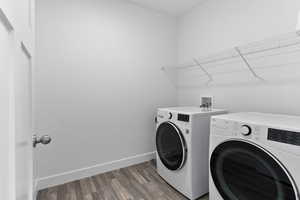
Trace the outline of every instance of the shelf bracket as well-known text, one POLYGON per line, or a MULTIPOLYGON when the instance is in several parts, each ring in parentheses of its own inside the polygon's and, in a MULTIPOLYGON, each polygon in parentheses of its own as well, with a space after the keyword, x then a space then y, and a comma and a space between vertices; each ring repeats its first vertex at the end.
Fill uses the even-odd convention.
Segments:
POLYGON ((235 49, 238 54, 245 64, 253 76, 258 79, 262 81, 266 81, 258 75, 251 66, 250 64, 241 52, 239 48, 237 47, 235 47, 235 49))
POLYGON ((2 22, 6 29, 10 32, 14 30, 14 28, 11 22, 8 18, 7 16, 1 8, 0 9, 0 22, 2 22))
POLYGON ((200 64, 198 60, 194 58, 195 59, 193 59, 196 65, 199 66, 202 71, 206 74, 209 79, 207 83, 209 83, 213 81, 213 78, 211 74, 200 64))

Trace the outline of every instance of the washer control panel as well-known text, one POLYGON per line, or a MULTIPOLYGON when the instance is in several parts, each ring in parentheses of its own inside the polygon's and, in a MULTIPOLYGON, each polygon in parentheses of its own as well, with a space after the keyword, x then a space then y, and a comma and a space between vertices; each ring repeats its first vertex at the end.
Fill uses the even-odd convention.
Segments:
POLYGON ((178 113, 177 115, 177 119, 178 121, 189 122, 190 120, 190 116, 185 114, 182 114, 178 113))
POLYGON ((231 136, 243 138, 248 139, 252 139, 259 140, 264 135, 263 133, 264 131, 262 127, 257 125, 249 124, 245 122, 240 122, 228 120, 212 119, 211 124, 212 134, 215 135, 231 136))

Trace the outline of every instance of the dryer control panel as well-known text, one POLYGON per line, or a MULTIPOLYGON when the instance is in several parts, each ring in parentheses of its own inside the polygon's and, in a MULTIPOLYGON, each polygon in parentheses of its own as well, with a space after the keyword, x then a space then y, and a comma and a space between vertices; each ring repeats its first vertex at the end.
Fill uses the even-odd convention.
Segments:
POLYGON ((274 141, 277 142, 283 143, 300 146, 300 134, 299 132, 295 132, 284 130, 269 128, 268 131, 268 140, 274 141))

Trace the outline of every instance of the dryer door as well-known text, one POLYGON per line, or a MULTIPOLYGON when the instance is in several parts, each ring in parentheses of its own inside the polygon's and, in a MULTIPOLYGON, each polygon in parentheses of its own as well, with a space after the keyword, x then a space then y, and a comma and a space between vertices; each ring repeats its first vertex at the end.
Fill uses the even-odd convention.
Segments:
POLYGON ((180 130, 174 123, 170 122, 165 122, 161 124, 160 124, 158 128, 157 127, 156 138, 156 145, 158 154, 161 161, 169 170, 174 170, 172 171, 178 170, 182 168, 185 162, 186 158, 186 154, 187 150, 185 141, 183 136, 180 130))
POLYGON ((210 165, 211 174, 215 185, 223 199, 230 200, 298 200, 298 193, 295 184, 285 168, 276 158, 267 151, 257 145, 244 141, 231 140, 221 144, 214 150, 211 156, 210 165))

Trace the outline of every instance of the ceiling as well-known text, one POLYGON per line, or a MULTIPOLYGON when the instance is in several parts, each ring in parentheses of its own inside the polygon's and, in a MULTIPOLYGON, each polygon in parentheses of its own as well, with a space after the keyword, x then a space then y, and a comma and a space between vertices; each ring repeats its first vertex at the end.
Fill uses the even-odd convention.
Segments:
POLYGON ((165 12, 172 15, 179 15, 183 14, 199 4, 205 0, 128 0, 130 1, 143 6, 146 7, 157 10, 165 12))

